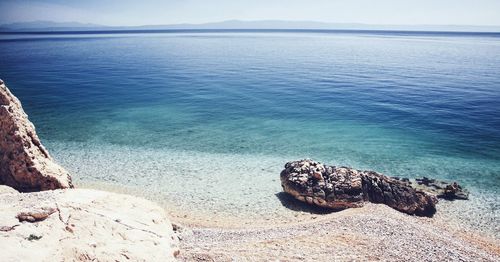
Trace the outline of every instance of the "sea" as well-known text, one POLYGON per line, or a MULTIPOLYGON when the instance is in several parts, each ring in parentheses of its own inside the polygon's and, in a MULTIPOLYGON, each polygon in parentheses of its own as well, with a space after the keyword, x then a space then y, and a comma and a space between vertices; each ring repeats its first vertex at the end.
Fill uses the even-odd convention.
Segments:
POLYGON ((169 31, 0 33, 0 77, 20 100, 43 143, 55 158, 72 173, 74 182, 79 187, 110 188, 140 195, 188 213, 209 213, 214 217, 256 217, 279 216, 290 211, 284 203, 279 176, 285 162, 308 158, 327 164, 375 171, 391 176, 415 178, 424 176, 461 184, 470 191, 472 202, 482 207, 472 213, 488 218, 499 231, 500 147, 500 33, 416 32, 391 31, 262 30, 173 30, 169 31))

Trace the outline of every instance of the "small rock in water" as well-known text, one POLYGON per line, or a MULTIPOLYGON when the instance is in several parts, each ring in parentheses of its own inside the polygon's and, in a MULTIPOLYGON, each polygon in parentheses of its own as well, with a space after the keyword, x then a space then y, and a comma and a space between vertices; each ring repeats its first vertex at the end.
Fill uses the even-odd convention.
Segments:
POLYGON ((426 177, 421 178, 417 178, 414 187, 418 188, 422 190, 436 195, 437 197, 449 200, 459 199, 466 200, 468 199, 469 193, 466 189, 462 188, 457 182, 449 183, 443 181, 439 181, 434 179, 430 179, 426 177))

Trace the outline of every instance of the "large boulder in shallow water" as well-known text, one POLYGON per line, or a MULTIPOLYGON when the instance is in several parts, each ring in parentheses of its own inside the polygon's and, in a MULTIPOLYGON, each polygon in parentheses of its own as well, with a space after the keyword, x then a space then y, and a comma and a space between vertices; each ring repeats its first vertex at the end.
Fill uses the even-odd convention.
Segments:
POLYGON ((297 199, 304 202, 322 207, 337 209, 341 209, 353 207, 362 207, 365 201, 376 203, 383 203, 399 211, 409 214, 413 214, 421 216, 432 216, 436 211, 435 204, 438 202, 436 197, 419 190, 414 189, 408 184, 372 171, 362 171, 344 167, 327 166, 315 161, 309 160, 287 162, 284 170, 280 173, 281 183, 284 191, 292 195, 297 199))
POLYGON ((0 184, 8 185, 22 192, 26 192, 67 188, 73 187, 69 173, 55 162, 41 143, 36 133, 33 125, 29 120, 21 105, 20 101, 13 95, 0 79, 0 184))

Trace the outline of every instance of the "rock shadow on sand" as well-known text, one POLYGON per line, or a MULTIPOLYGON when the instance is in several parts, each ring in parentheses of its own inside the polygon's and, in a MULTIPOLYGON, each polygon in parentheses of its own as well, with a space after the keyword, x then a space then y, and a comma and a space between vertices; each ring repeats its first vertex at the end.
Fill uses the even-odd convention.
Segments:
POLYGON ((275 194, 275 195, 280 201, 283 206, 291 210, 305 212, 313 214, 327 214, 334 213, 345 210, 346 209, 333 209, 315 206, 300 201, 296 199, 292 196, 284 192, 280 192, 275 194))

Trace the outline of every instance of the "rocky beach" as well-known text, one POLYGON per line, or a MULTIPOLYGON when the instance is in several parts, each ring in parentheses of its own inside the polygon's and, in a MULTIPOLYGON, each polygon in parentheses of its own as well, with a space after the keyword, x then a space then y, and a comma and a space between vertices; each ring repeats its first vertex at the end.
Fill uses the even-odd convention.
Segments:
POLYGON ((328 214, 308 214, 295 222, 269 221, 255 221, 254 225, 248 226, 229 228, 223 223, 216 227, 200 227, 196 226, 186 227, 185 232, 181 233, 181 253, 179 258, 184 261, 267 261, 271 260, 288 261, 440 261, 498 261, 500 250, 497 239, 486 237, 475 232, 456 228, 459 224, 438 215, 432 219, 405 215, 384 205, 368 204, 362 208, 348 209, 340 212, 328 214))
MULTIPOLYGON (((21 104, 1 81, 0 86, 0 162, 0 208, 0 239, 4 246, 2 257, 6 261, 265 261, 273 260, 286 261, 423 261, 498 261, 500 257, 498 206, 492 206, 493 213, 478 219, 473 209, 489 208, 484 203, 496 205, 497 195, 485 202, 473 194, 469 197, 457 183, 446 184, 430 179, 416 180, 416 185, 402 179, 390 178, 372 171, 361 171, 349 168, 329 166, 310 160, 293 161, 286 164, 280 176, 284 192, 274 196, 274 201, 279 202, 287 211, 277 216, 272 214, 265 216, 244 218, 204 212, 202 205, 198 210, 177 209, 173 206, 157 204, 144 199, 119 193, 135 193, 121 186, 108 186, 110 192, 80 188, 73 180, 69 172, 55 161, 41 143, 21 104)), ((101 183, 94 188, 106 188, 101 183)))

